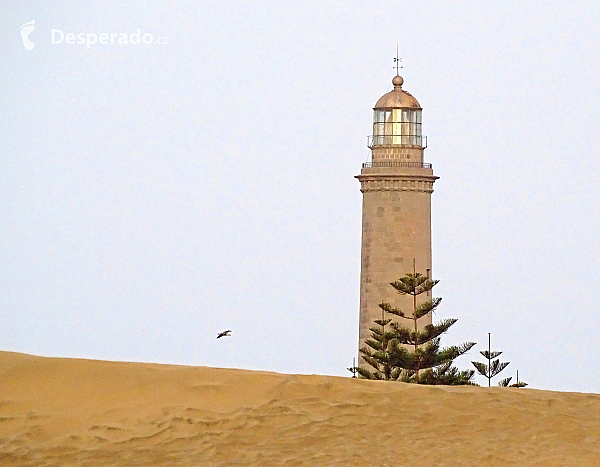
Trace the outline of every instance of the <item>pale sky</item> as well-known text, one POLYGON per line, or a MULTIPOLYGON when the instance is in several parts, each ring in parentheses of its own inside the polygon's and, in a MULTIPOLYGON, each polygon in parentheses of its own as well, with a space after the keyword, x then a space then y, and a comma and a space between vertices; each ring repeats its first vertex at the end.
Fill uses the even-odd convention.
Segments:
POLYGON ((600 392, 600 334, 598 294, 600 279, 598 155, 600 144, 600 5, 596 2, 204 2, 171 0, 159 2, 2 2, 0 12, 0 349, 39 355, 169 363, 350 376, 346 369, 357 354, 360 267, 361 193, 355 176, 368 158, 373 104, 390 88, 397 42, 403 59, 404 86, 423 106, 423 133, 429 137, 425 157, 439 177, 432 196, 433 274, 440 282, 433 294, 444 298, 435 319, 454 317, 460 320, 441 341, 445 346, 471 340, 479 344, 456 364, 466 370, 487 345, 487 333, 492 331, 492 347, 511 363, 502 376, 516 375, 536 389, 600 392), (132 33, 167 39, 167 44, 52 44, 52 29, 74 34, 132 33), (20 27, 33 20, 32 50, 25 49, 20 27), (224 329, 233 329, 231 338, 214 339, 224 329))

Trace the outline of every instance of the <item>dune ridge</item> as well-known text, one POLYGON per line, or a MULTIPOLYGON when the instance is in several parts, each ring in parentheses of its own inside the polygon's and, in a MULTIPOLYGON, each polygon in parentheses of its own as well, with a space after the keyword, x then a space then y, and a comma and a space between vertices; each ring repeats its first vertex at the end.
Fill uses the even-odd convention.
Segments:
POLYGON ((0 466, 214 466, 341 465, 463 466, 600 466, 600 395, 504 388, 432 387, 324 376, 293 375, 230 369, 37 357, 0 351, 0 466))

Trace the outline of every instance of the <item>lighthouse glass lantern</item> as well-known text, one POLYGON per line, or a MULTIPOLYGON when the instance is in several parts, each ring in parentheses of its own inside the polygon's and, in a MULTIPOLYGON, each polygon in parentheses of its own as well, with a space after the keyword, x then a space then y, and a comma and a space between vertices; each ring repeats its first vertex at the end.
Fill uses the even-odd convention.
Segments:
POLYGON ((405 108, 403 109, 374 109, 373 137, 373 145, 397 145, 422 146, 422 134, 421 130, 422 118, 422 110, 405 108))
POLYGON ((387 93, 378 100, 374 108, 373 133, 369 140, 369 147, 380 146, 405 146, 421 148, 425 147, 421 129, 422 119, 422 109, 417 100, 409 93, 402 89, 403 77, 396 75, 392 81, 394 86, 393 90, 387 93))

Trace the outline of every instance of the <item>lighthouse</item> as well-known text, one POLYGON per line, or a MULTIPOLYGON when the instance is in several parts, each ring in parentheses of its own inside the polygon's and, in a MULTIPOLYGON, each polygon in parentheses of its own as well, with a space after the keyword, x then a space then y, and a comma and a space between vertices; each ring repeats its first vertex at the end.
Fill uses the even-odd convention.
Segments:
MULTIPOLYGON (((407 312, 412 313, 412 297, 399 295, 390 284, 406 274, 415 272, 430 276, 432 265, 431 230, 431 197, 434 182, 438 177, 434 176, 432 166, 424 161, 424 151, 427 146, 425 137, 422 133, 422 109, 416 98, 402 88, 405 80, 397 74, 392 80, 393 89, 378 100, 373 110, 373 133, 368 138, 368 146, 371 151, 370 161, 363 163, 360 175, 356 176, 360 183, 360 189, 363 195, 359 331, 359 349, 363 346, 375 319, 381 318, 382 312, 378 305, 384 301, 407 312)), ((432 322, 431 313, 419 319, 418 326, 419 330, 432 322)), ((430 292, 423 300, 431 299, 430 292)))

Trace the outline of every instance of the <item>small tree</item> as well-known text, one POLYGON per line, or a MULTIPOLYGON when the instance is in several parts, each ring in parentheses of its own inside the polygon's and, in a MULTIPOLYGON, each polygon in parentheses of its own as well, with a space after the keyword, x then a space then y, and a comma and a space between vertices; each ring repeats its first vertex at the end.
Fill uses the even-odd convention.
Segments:
POLYGON ((396 345, 392 342, 394 338, 394 334, 385 328, 392 320, 384 317, 385 309, 380 305, 382 312, 382 318, 374 321, 377 327, 370 327, 371 338, 364 341, 366 345, 359 350, 363 358, 374 370, 357 367, 356 370, 363 378, 383 380, 397 379, 398 373, 393 367, 393 357, 390 350, 395 349, 396 345))
POLYGON ((518 371, 517 369, 516 376, 516 383, 510 384, 512 377, 509 377, 502 380, 498 383, 498 386, 503 387, 513 387, 520 388, 528 386, 528 383, 523 382, 519 381, 519 376, 518 371))
POLYGON ((355 358, 353 358, 353 366, 346 369, 351 372, 353 376, 351 377, 353 378, 357 378, 358 369, 356 366, 355 358))
MULTIPOLYGON (((488 333, 488 350, 480 351, 481 355, 488 360, 488 364, 472 361, 472 362, 478 373, 488 379, 488 387, 491 387, 491 379, 496 376, 508 366, 510 362, 501 362, 498 358, 502 353, 502 351, 491 351, 491 333, 488 333)), ((509 377, 507 381, 511 381, 509 377)), ((504 379, 501 383, 505 381, 504 379)))
POLYGON ((407 274, 391 284, 400 294, 413 296, 412 312, 408 315, 398 308, 393 308, 389 303, 381 303, 382 319, 374 322, 380 326, 371 328, 371 338, 364 342, 368 345, 360 349, 363 359, 377 371, 358 370, 362 377, 372 379, 392 379, 421 384, 469 384, 474 372, 470 371, 460 372, 451 365, 454 359, 470 350, 476 344, 471 342, 440 349, 440 336, 456 323, 457 319, 445 319, 436 324, 427 325, 419 332, 417 320, 434 311, 441 302, 441 298, 436 298, 417 304, 417 296, 430 291, 438 282, 416 272, 407 274), (412 321, 410 329, 384 316, 386 312, 403 319, 412 321), (385 331, 386 324, 390 324, 391 330, 385 331))

